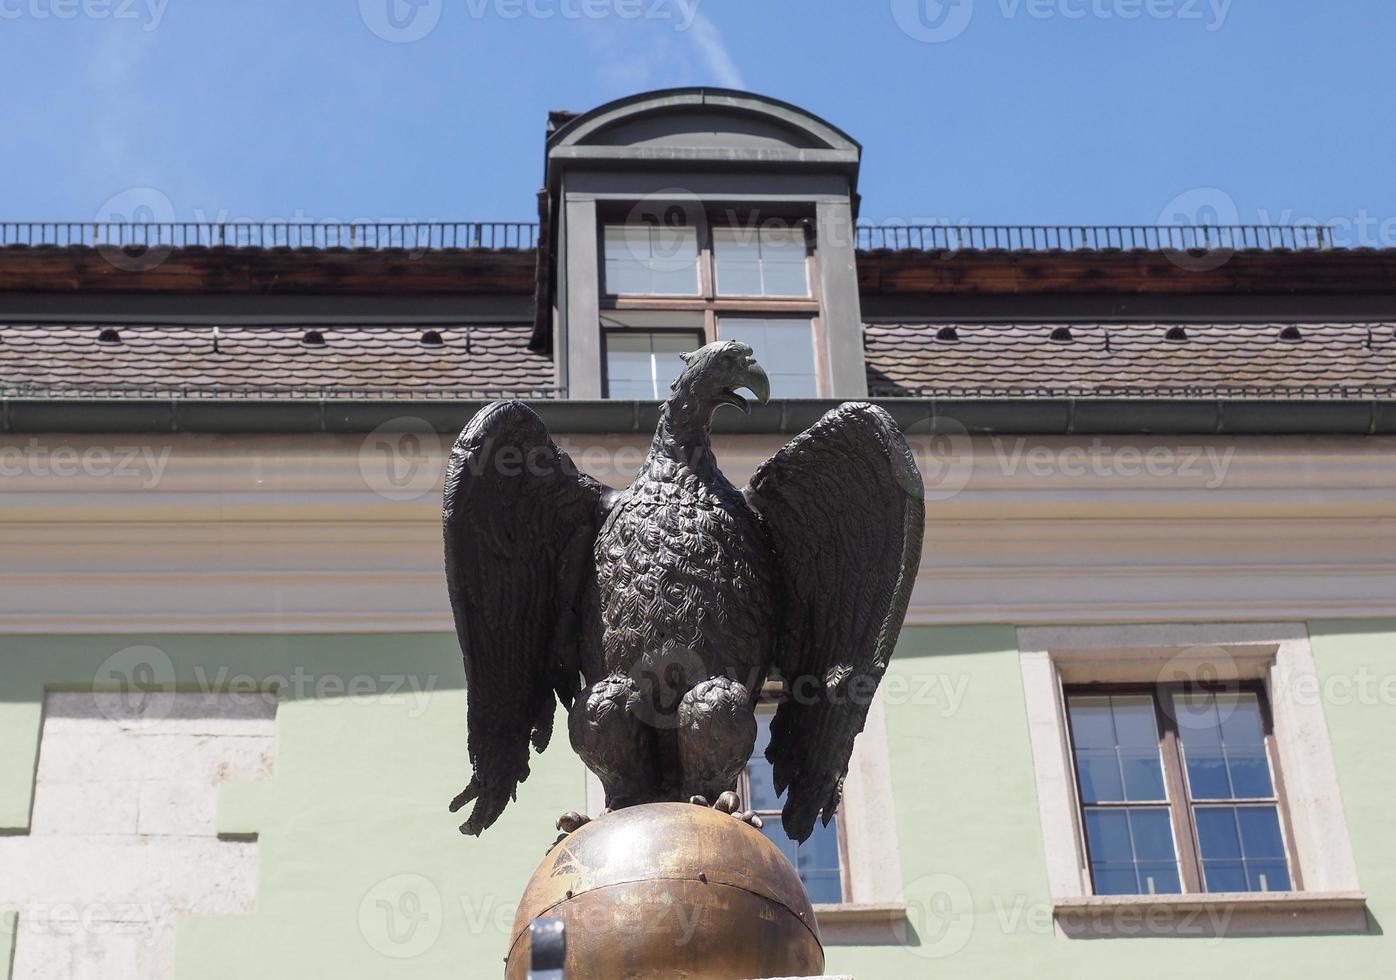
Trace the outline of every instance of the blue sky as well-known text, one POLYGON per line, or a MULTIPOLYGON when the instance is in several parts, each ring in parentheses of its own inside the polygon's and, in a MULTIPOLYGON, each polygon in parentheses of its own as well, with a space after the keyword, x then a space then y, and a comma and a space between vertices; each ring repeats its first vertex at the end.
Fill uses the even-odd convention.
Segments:
POLYGON ((1277 222, 1308 219, 1348 223, 1353 237, 1396 238, 1396 113, 1389 45, 1396 32, 1396 4, 1383 0, 590 0, 0 0, 0 57, 9 85, 0 109, 5 175, 0 184, 0 218, 85 220, 117 216, 150 187, 180 220, 530 219, 540 175, 544 120, 549 108, 582 109, 637 90, 695 83, 741 87, 802 104, 846 129, 865 144, 863 219, 964 223, 1150 223, 1195 218, 1277 222))

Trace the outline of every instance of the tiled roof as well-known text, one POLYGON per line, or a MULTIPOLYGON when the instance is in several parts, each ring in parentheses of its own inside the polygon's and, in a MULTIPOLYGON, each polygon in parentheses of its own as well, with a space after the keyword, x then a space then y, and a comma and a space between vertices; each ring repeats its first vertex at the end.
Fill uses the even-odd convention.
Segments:
POLYGON ((1390 397, 1396 393, 1396 323, 1131 323, 1091 324, 956 323, 868 324, 864 332, 870 394, 874 396, 1109 396, 1124 397, 1255 396, 1390 397))
POLYGON ((528 351, 532 324, 482 325, 213 325, 29 323, 0 325, 0 390, 38 395, 116 393, 147 391, 214 395, 257 388, 260 394, 315 395, 332 392, 424 396, 434 393, 525 394, 540 397, 555 384, 552 358, 528 351))

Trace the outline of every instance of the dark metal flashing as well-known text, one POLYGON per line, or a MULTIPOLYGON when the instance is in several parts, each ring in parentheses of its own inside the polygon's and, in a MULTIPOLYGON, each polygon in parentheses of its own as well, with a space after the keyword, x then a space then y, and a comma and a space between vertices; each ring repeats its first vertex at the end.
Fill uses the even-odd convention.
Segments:
MULTIPOLYGON (((961 435, 1073 435, 1247 436, 1264 435, 1396 435, 1396 400, 1198 399, 1187 400, 1059 398, 979 399, 902 398, 869 400, 885 408, 910 433, 961 435)), ((171 432, 245 434, 367 433, 385 425, 421 420, 442 433, 456 433, 486 402, 448 399, 32 399, 9 397, 0 399, 0 433, 89 433, 154 434, 171 432)), ((651 433, 658 422, 657 402, 541 400, 530 402, 553 432, 573 434, 651 433)), ((801 432, 837 403, 831 400, 779 400, 754 408, 749 416, 721 411, 714 420, 714 432, 734 434, 791 434, 801 432)))

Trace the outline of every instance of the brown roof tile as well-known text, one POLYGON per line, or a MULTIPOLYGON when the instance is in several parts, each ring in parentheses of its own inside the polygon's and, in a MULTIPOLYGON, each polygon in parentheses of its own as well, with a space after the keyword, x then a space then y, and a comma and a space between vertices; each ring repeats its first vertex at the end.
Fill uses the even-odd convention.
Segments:
POLYGON ((190 389, 190 395, 217 394, 230 389, 290 389, 292 394, 317 394, 326 389, 421 396, 461 392, 525 394, 544 391, 555 385, 552 358, 527 350, 532 324, 482 325, 252 325, 218 326, 205 325, 45 324, 0 324, 0 388, 38 394, 124 389, 190 389), (441 346, 422 344, 422 335, 429 329, 441 335, 441 346), (303 343, 307 329, 321 333, 323 347, 303 343), (102 332, 115 330, 120 337, 117 343, 101 343, 102 332))
POLYGON ((1190 395, 1371 397, 1396 394, 1396 323, 1116 323, 1110 324, 924 323, 866 325, 865 345, 870 393, 874 396, 1051 396, 1186 397, 1190 395), (1070 340, 1059 332, 1069 325, 1070 340))

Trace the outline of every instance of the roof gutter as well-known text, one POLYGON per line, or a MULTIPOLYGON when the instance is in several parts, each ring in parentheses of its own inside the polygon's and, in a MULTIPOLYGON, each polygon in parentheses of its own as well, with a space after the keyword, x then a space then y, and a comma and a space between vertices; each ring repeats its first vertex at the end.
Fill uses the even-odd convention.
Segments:
MULTIPOLYGON (((1021 398, 987 399, 896 398, 868 400, 885 408, 907 432, 983 435, 1396 435, 1396 400, 1247 399, 1157 399, 1021 398)), ((95 398, 47 399, 0 397, 0 432, 117 434, 196 433, 249 434, 367 433, 383 426, 419 419, 440 433, 456 433, 486 402, 442 399, 99 399, 95 398)), ((658 422, 657 402, 541 400, 530 402, 553 432, 570 434, 651 433, 658 422)), ((775 400, 744 415, 722 411, 714 418, 714 432, 730 434, 793 434, 804 430, 838 402, 833 400, 775 400)))

